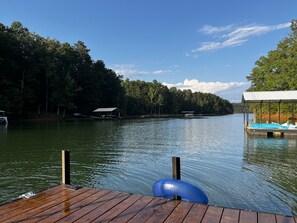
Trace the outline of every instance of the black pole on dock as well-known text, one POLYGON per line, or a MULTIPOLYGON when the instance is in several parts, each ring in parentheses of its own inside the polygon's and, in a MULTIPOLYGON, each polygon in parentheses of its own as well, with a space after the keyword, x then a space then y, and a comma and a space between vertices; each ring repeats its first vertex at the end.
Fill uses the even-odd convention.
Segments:
POLYGON ((70 185, 70 151, 68 150, 62 150, 62 184, 66 184, 70 185))
MULTIPOLYGON (((175 179, 180 180, 181 178, 181 170, 180 161, 180 157, 172 157, 172 178, 175 179)), ((181 197, 179 196, 173 196, 173 199, 177 200, 181 200, 181 197)))

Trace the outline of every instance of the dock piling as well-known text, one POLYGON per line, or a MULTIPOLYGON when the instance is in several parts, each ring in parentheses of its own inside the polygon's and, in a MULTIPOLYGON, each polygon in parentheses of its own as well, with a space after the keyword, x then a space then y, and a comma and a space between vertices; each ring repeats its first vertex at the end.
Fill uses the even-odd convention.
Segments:
POLYGON ((70 151, 68 150, 62 150, 62 184, 68 184, 69 186, 70 182, 70 151))
MULTIPOLYGON (((172 157, 172 178, 175 179, 180 180, 181 178, 181 170, 180 161, 180 157, 172 157)), ((173 196, 173 199, 177 200, 181 200, 181 197, 179 196, 173 196)))

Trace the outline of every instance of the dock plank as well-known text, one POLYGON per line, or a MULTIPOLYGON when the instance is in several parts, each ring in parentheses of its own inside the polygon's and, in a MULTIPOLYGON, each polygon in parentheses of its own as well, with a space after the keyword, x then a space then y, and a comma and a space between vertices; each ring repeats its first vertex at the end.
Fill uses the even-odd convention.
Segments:
POLYGON ((184 202, 182 202, 178 204, 178 205, 166 220, 165 223, 176 223, 183 222, 184 219, 190 210, 194 203, 184 202))
POLYGON ((68 215, 76 211, 79 206, 85 204, 85 200, 97 192, 94 188, 78 195, 57 205, 42 212, 41 212, 34 216, 34 220, 28 221, 28 223, 41 222, 55 222, 68 215))
POLYGON ((2 222, 5 222, 20 221, 24 222, 25 220, 28 221, 32 218, 37 214, 55 206, 68 200, 76 196, 89 190, 91 190, 87 188, 82 188, 82 189, 75 191, 67 190, 63 190, 59 193, 53 196, 50 197, 53 199, 48 200, 44 199, 43 202, 36 202, 31 205, 29 205, 24 208, 20 208, 18 211, 19 214, 12 213, 10 214, 10 218, 2 222))
POLYGON ((127 222, 132 223, 137 223, 146 222, 167 200, 166 199, 158 198, 154 198, 148 205, 137 214, 130 220, 127 222))
POLYGON ((294 219, 291 217, 280 215, 276 215, 276 222, 279 223, 296 223, 294 219))
POLYGON ((267 213, 258 213, 258 223, 276 223, 276 219, 275 215, 267 213))
POLYGON ((239 210, 233 209, 231 209, 225 208, 223 212, 222 218, 220 223, 238 223, 239 217, 239 210))
POLYGON ((219 223, 223 212, 223 208, 219 207, 209 206, 206 212, 202 221, 202 223, 219 223))
POLYGON ((131 195, 127 193, 121 193, 112 199, 106 202, 104 205, 97 208, 90 212, 86 215, 76 221, 76 222, 80 222, 84 223, 85 222, 89 222, 93 221, 100 216, 111 209, 119 203, 126 199, 131 195))
POLYGON ((257 212, 206 205, 196 203, 165 199, 156 197, 132 194, 107 190, 101 190, 88 188, 74 189, 70 189, 62 185, 60 185, 41 192, 33 197, 26 199, 18 199, 14 201, 0 206, 0 222, 18 222, 27 223, 40 222, 44 223, 49 222, 104 222, 139 223, 144 222, 187 223, 191 222, 208 223, 291 223, 297 223, 296 215, 292 217, 277 214, 257 212))
POLYGON ((123 212, 118 216, 111 221, 111 222, 116 223, 123 223, 127 222, 131 219, 146 206, 153 200, 153 197, 145 196, 143 196, 136 202, 123 212))
MULTIPOLYGON (((60 185, 54 187, 47 189, 49 190, 45 190, 30 198, 30 203, 33 203, 44 199, 50 197, 55 194, 61 192, 62 189, 63 191, 64 186, 60 185)), ((1 215, 6 214, 8 209, 11 211, 17 210, 17 209, 22 207, 28 204, 27 199, 17 199, 14 201, 12 201, 4 205, 1 205, 0 208, 0 218, 1 220, 1 215)))
POLYGON ((199 204, 195 203, 190 210, 185 218, 183 222, 185 223, 200 222, 201 222, 205 214, 208 207, 208 205, 199 204))
POLYGON ((92 211, 108 202, 109 201, 120 194, 120 192, 113 192, 109 191, 109 192, 102 196, 100 195, 102 194, 96 195, 96 194, 93 196, 97 196, 95 200, 92 202, 86 205, 81 207, 78 211, 75 212, 75 214, 69 215, 58 221, 56 221, 60 223, 65 222, 72 222, 76 221, 84 216, 85 216, 92 211))
POLYGON ((256 212, 241 210, 243 211, 240 211, 239 223, 257 223, 257 214, 256 212))
POLYGON ((180 202, 181 201, 175 200, 167 200, 151 217, 147 220, 147 223, 164 222, 167 218, 180 202))
POLYGON ((14 202, 18 208, 5 213, 0 216, 0 222, 2 222, 6 220, 16 216, 17 215, 30 215, 28 214, 30 210, 35 208, 39 208, 45 205, 49 205, 58 199, 61 199, 66 196, 71 194, 71 191, 65 191, 64 188, 61 188, 60 192, 50 196, 46 197, 42 199, 37 199, 36 201, 35 197, 28 199, 21 199, 14 202), (22 205, 20 206, 17 204, 21 203, 22 205))
POLYGON ((118 216, 132 205, 138 200, 141 198, 141 195, 137 195, 133 194, 134 195, 130 195, 127 199, 123 200, 124 201, 120 203, 115 206, 107 212, 102 215, 94 220, 96 222, 102 222, 100 223, 108 222, 117 217, 118 216))

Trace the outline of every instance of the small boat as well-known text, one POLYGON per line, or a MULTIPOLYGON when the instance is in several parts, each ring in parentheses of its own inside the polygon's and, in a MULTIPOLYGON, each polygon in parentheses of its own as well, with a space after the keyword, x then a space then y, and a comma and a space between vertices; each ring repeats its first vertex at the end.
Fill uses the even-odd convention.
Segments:
POLYGON ((0 125, 4 125, 8 124, 8 120, 6 116, 5 115, 5 111, 1 110, 0 111, 0 125))

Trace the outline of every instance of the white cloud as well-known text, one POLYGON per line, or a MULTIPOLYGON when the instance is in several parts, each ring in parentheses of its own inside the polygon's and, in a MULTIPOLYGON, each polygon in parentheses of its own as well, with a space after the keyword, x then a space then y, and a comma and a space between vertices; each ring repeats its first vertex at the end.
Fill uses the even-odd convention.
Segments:
POLYGON ((202 42, 199 47, 192 50, 191 53, 187 53, 187 55, 194 55, 200 52, 204 52, 211 51, 224 48, 237 46, 241 45, 246 42, 251 38, 256 36, 260 36, 273 31, 290 27, 291 23, 286 23, 268 26, 262 25, 255 25, 253 24, 244 26, 226 25, 228 26, 217 27, 206 25, 202 28, 199 31, 207 35, 211 35, 215 38, 219 39, 219 41, 202 42), (220 34, 220 36, 217 35, 220 34))
POLYGON ((228 31, 232 29, 233 25, 229 25, 220 27, 215 27, 210 25, 206 25, 204 26, 200 29, 198 31, 208 35, 215 34, 228 31))
POLYGON ((136 77, 140 77, 144 75, 160 75, 172 72, 172 70, 166 69, 160 69, 152 71, 144 70, 142 70, 136 67, 135 65, 131 64, 116 64, 111 67, 117 74, 122 75, 126 78, 136 77))
POLYGON ((168 73, 172 71, 170 70, 155 70, 157 71, 153 71, 153 75, 154 74, 158 75, 168 73))
POLYGON ((138 76, 142 76, 148 74, 149 74, 149 72, 140 70, 135 67, 137 66, 130 64, 115 64, 117 65, 113 65, 112 68, 117 74, 122 75, 126 78, 138 76))
POLYGON ((250 83, 248 82, 201 82, 196 79, 192 79, 192 80, 185 79, 183 83, 178 83, 174 84, 166 83, 164 81, 163 85, 165 85, 170 88, 172 87, 176 87, 178 89, 182 90, 189 89, 193 92, 197 92, 210 93, 218 95, 223 97, 231 101, 240 101, 241 95, 241 93, 247 89, 250 85, 250 83))

